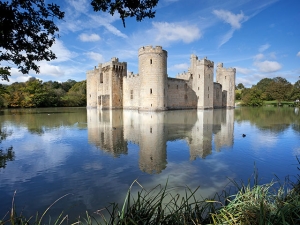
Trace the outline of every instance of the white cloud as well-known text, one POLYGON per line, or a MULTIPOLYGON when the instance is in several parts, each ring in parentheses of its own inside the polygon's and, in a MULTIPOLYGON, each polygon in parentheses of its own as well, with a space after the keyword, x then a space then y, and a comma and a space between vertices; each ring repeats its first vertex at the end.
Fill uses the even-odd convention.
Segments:
MULTIPOLYGON (((68 2, 76 11, 77 12, 84 13, 88 12, 88 7, 90 7, 89 2, 86 0, 68 0, 68 2)), ((73 12, 74 14, 74 9, 73 12)))
POLYGON ((215 14, 218 18, 222 19, 225 23, 231 24, 229 25, 234 29, 240 29, 241 25, 241 23, 247 20, 249 18, 242 13, 244 12, 242 12, 239 14, 234 14, 229 11, 225 10, 213 10, 213 14, 215 14))
POLYGON ((298 57, 300 57, 300 50, 297 54, 298 57))
POLYGON ((42 62, 38 64, 40 67, 40 74, 43 75, 48 75, 57 77, 60 76, 64 75, 64 71, 61 70, 59 66, 51 65, 50 63, 44 62, 42 62))
POLYGON ((152 22, 154 31, 150 31, 156 34, 155 40, 159 42, 171 42, 182 41, 185 43, 190 43, 200 38, 201 37, 201 33, 198 27, 194 25, 181 24, 177 23, 159 22, 152 22))
POLYGON ((254 60, 260 60, 264 58, 264 55, 261 53, 258 54, 254 56, 254 60))
POLYGON ((270 46, 268 43, 259 47, 259 52, 263 52, 269 48, 270 46))
POLYGON ((220 47, 224 44, 230 40, 233 35, 234 31, 234 29, 232 29, 224 35, 221 40, 219 46, 220 47))
POLYGON ((83 33, 79 35, 79 39, 84 42, 93 42, 101 40, 100 36, 96 34, 91 34, 89 35, 85 33, 83 33))
POLYGON ((275 61, 271 61, 265 60, 266 61, 258 62, 259 61, 255 62, 254 61, 254 65, 258 68, 260 72, 264 72, 268 73, 271 72, 275 72, 281 69, 282 67, 280 63, 279 65, 279 63, 275 61))
POLYGON ((182 64, 176 64, 172 66, 173 69, 180 70, 186 70, 187 71, 189 67, 189 64, 185 63, 180 63, 182 64))
POLYGON ((103 56, 101 54, 93 52, 87 52, 89 53, 85 53, 88 57, 98 62, 104 62, 105 61, 103 56))
POLYGON ((220 47, 224 44, 230 40, 233 35, 234 31, 241 28, 241 24, 249 19, 248 18, 248 17, 244 15, 242 11, 241 12, 240 14, 234 14, 229 11, 225 10, 213 10, 213 14, 217 16, 218 18, 223 20, 226 23, 230 24, 231 28, 221 39, 219 46, 220 47))
POLYGON ((237 73, 246 74, 244 75, 249 74, 252 72, 254 72, 250 69, 238 67, 236 67, 235 66, 237 73))
POLYGON ((63 44, 63 42, 57 39, 56 40, 51 49, 55 54, 57 58, 57 59, 53 60, 57 62, 62 62, 70 60, 71 58, 75 56, 75 55, 66 48, 63 44))

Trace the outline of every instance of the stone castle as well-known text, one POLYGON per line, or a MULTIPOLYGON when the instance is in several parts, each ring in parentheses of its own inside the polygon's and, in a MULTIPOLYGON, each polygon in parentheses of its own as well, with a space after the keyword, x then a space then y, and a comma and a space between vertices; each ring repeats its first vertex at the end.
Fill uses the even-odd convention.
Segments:
POLYGON ((91 107, 101 109, 133 109, 149 111, 159 111, 179 109, 195 109, 230 108, 235 107, 235 84, 236 68, 224 68, 222 63, 218 63, 216 71, 216 82, 214 82, 214 62, 206 58, 199 60, 196 55, 191 55, 191 65, 187 72, 180 74, 175 78, 168 77, 167 70, 167 51, 163 50, 161 46, 146 46, 140 48, 138 52, 139 66, 139 74, 127 73, 127 62, 119 62, 118 58, 112 58, 110 62, 100 64, 92 70, 87 72, 87 107, 91 107))

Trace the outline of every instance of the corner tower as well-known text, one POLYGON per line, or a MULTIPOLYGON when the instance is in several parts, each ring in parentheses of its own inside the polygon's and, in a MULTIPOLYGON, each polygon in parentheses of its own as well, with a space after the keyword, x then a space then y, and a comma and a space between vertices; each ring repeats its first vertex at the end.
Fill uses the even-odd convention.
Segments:
POLYGON ((214 66, 214 62, 207 59, 206 57, 198 61, 198 57, 194 55, 191 55, 191 71, 193 79, 193 89, 195 92, 197 96, 197 108, 200 109, 209 109, 213 108, 213 91, 214 85, 213 87, 214 66))
POLYGON ((222 106, 224 107, 231 108, 235 107, 235 85, 236 73, 236 69, 234 68, 225 68, 223 67, 223 63, 218 63, 216 73, 216 81, 222 85, 222 106))
POLYGON ((166 110, 167 100, 167 92, 166 88, 167 80, 167 51, 163 50, 161 46, 151 47, 153 46, 146 46, 139 49, 139 63, 140 87, 140 91, 139 110, 158 111, 162 110, 166 110))

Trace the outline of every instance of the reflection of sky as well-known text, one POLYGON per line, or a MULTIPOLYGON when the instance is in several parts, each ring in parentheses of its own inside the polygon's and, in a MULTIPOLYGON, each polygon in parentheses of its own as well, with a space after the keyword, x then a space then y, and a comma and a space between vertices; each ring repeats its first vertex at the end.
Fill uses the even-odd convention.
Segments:
MULTIPOLYGON (((180 129, 176 129, 176 124, 172 124, 169 135, 173 137, 171 141, 165 140, 167 166, 158 173, 148 174, 140 171, 140 146, 129 141, 127 145, 128 154, 119 154, 117 158, 107 151, 102 151, 99 146, 88 142, 89 129, 79 129, 75 126, 54 128, 55 129, 45 128, 43 134, 30 134, 25 127, 18 127, 11 125, 6 125, 8 130, 12 130, 13 134, 1 143, 3 148, 12 146, 16 156, 14 161, 7 163, 6 169, 0 169, 0 203, 0 214, 10 207, 13 192, 17 190, 16 200, 20 207, 25 207, 25 212, 33 214, 38 210, 43 210, 50 204, 60 197, 68 193, 73 193, 61 201, 53 211, 54 215, 62 210, 71 211, 76 215, 83 213, 87 210, 94 211, 105 206, 110 202, 122 202, 131 183, 136 179, 148 190, 159 184, 165 185, 168 179, 168 186, 176 189, 177 193, 183 194, 185 186, 189 186, 192 190, 200 186, 199 194, 203 197, 208 197, 223 189, 229 182, 228 178, 247 180, 257 166, 259 174, 263 181, 270 181, 275 173, 279 178, 294 172, 296 163, 295 155, 299 154, 300 139, 298 134, 289 129, 282 132, 272 133, 271 131, 259 129, 249 122, 234 123, 233 134, 229 134, 232 124, 227 125, 221 113, 217 119, 221 123, 213 138, 212 129, 207 125, 203 126, 204 117, 201 122, 197 116, 188 122, 196 120, 194 126, 189 125, 185 127, 179 124, 180 129), (189 141, 202 141, 200 135, 205 132, 211 133, 211 148, 208 155, 204 158, 198 157, 194 160, 190 160, 190 150, 189 141), (220 153, 215 150, 216 145, 215 141, 224 141, 225 145, 218 143, 220 153), (235 138, 233 142, 227 141, 231 136, 235 138), (186 138, 173 140, 185 135, 189 136, 186 138), (246 137, 241 137, 244 132, 246 137), (232 146, 227 144, 232 142, 232 146), (177 130, 180 134, 176 135, 177 130)), ((124 138, 123 133, 115 131, 108 122, 104 127, 105 132, 111 132, 113 136, 108 143, 124 138)), ((129 133, 137 141, 140 135, 138 128, 136 133, 129 133)), ((134 120, 134 127, 139 126, 138 120, 134 120)), ((101 139, 100 131, 94 137, 101 139)), ((93 132, 97 127, 97 123, 93 123, 93 132)), ((150 129, 143 129, 143 135, 150 129)), ((151 125, 150 119, 147 125, 151 125)), ((91 121, 97 121, 97 118, 91 121)))

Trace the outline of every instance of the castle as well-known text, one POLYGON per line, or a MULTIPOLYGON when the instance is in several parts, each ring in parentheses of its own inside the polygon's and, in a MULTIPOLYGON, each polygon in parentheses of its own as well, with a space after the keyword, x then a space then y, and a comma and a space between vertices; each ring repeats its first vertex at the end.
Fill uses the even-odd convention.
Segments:
POLYGON ((235 84, 236 68, 224 68, 222 63, 218 63, 216 71, 216 82, 213 81, 214 77, 214 62, 206 58, 199 60, 196 55, 191 55, 191 65, 187 72, 180 74, 175 78, 168 77, 167 72, 167 51, 163 50, 161 46, 146 46, 140 48, 138 52, 139 66, 139 74, 127 73, 127 62, 119 62, 118 58, 112 58, 110 62, 100 64, 92 70, 87 72, 87 107, 102 109, 134 109, 148 111, 159 111, 179 109, 194 109, 233 108, 235 105, 235 84))

